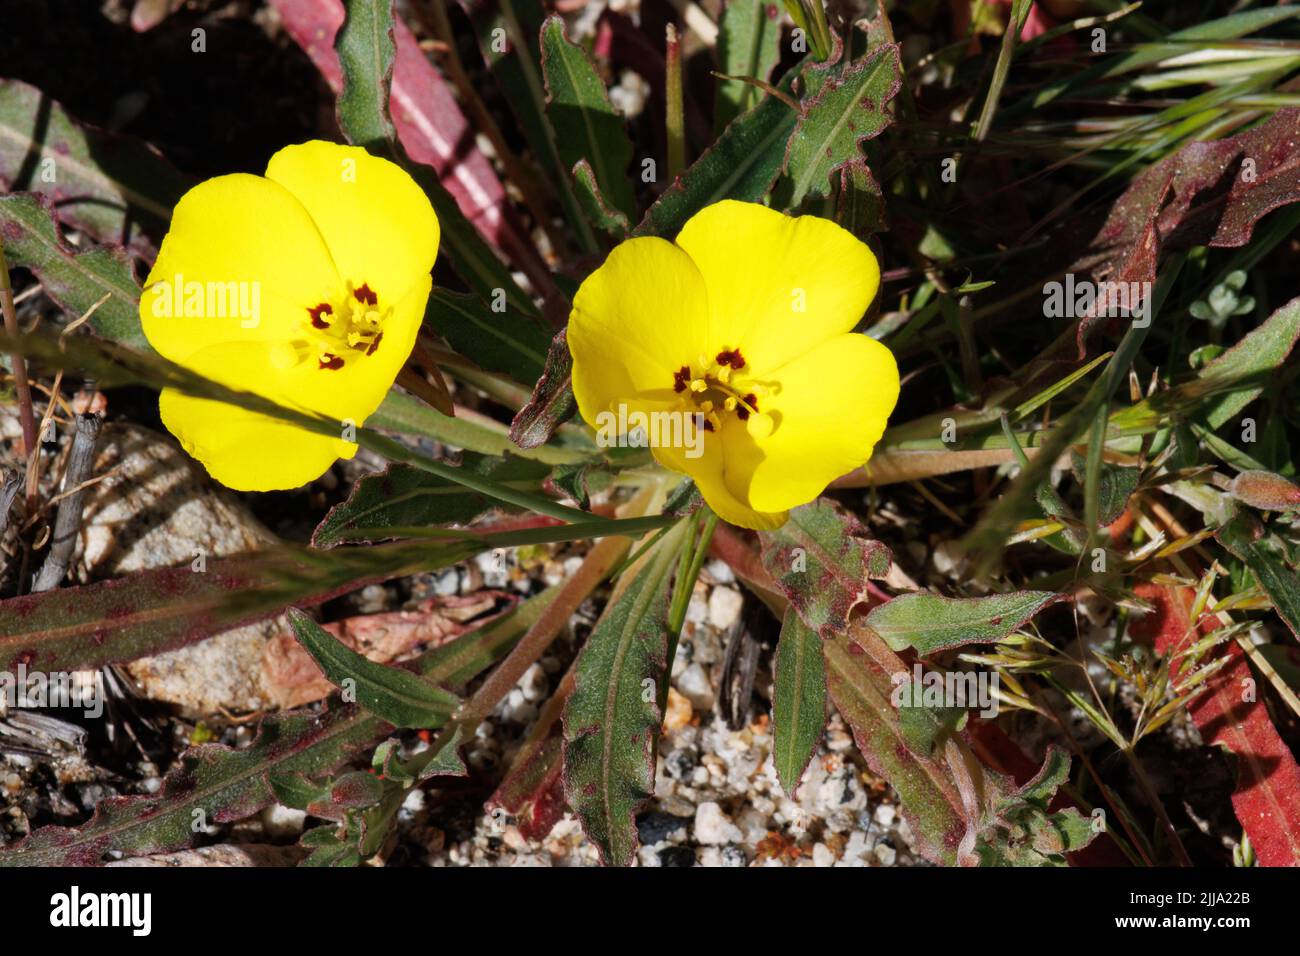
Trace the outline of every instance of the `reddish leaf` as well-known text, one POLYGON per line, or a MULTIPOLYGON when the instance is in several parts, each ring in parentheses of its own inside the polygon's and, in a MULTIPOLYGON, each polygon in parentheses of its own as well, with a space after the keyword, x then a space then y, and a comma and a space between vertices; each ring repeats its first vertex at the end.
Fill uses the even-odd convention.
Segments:
MULTIPOLYGON (((1243 700, 1244 681, 1254 681, 1245 654, 1235 642, 1228 642, 1217 652, 1227 656, 1230 662, 1206 682, 1208 688, 1188 705, 1188 711, 1206 743, 1225 746, 1238 757, 1238 781, 1232 797, 1233 806, 1262 866, 1300 866, 1300 767, 1271 722, 1263 700, 1243 700)), ((1189 617, 1195 591, 1144 583, 1136 587, 1136 595, 1154 606, 1155 611, 1132 624, 1133 635, 1152 638, 1157 652, 1168 655, 1215 629, 1212 618, 1194 628, 1189 617)), ((1175 690, 1183 673, 1176 667, 1173 679, 1175 690)))

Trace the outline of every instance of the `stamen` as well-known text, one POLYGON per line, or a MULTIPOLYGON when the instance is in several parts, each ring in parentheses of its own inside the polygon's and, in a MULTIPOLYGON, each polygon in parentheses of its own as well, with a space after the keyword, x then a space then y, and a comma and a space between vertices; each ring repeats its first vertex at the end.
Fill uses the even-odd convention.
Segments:
POLYGON ((373 355, 378 348, 383 337, 383 332, 378 333, 370 344, 365 353, 368 356, 373 355))
POLYGON ((332 353, 326 352, 318 359, 319 369, 324 370, 338 370, 344 367, 345 362, 342 358, 337 356, 332 353))
POLYGON ((693 392, 702 393, 708 389, 708 384, 706 380, 702 378, 691 380, 690 387, 693 392))
POLYGON ((330 328, 329 323, 321 318, 322 314, 333 316, 333 308, 327 303, 322 303, 314 307, 308 309, 310 317, 311 325, 315 328, 323 330, 330 328))

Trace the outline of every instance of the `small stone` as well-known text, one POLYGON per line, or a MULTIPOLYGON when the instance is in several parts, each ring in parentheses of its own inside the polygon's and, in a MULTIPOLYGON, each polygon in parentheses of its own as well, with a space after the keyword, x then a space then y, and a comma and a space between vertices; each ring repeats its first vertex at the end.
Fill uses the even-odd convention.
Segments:
POLYGON ((693 715, 692 707, 689 700, 675 689, 670 687, 668 695, 664 724, 665 731, 671 732, 688 726, 693 715))
POLYGON ((896 817, 896 810, 892 805, 886 804, 881 804, 876 807, 874 813, 874 819, 877 824, 886 829, 892 826, 896 817))
POLYGON ((279 804, 273 804, 262 811, 261 818, 264 831, 268 837, 275 839, 283 839, 296 836, 302 833, 306 816, 305 811, 293 809, 279 804))
POLYGON ((549 695, 550 683, 545 671, 538 663, 533 663, 520 679, 517 685, 526 701, 536 703, 544 699, 549 695))
POLYGON ((835 862, 835 854, 823 843, 819 842, 814 845, 812 857, 814 867, 831 867, 835 862))
POLYGON ((718 846, 737 842, 743 838, 742 832, 721 809, 717 802, 707 801, 697 806, 694 828, 694 837, 699 844, 718 846))
POLYGON ((680 846, 670 846, 658 851, 658 858, 662 867, 691 867, 696 865, 696 858, 695 851, 688 847, 680 846))
POLYGON ((715 559, 708 562, 705 567, 706 572, 713 580, 719 584, 729 584, 735 582, 735 576, 731 567, 725 562, 721 560, 715 559))
POLYGON ((677 688, 694 709, 706 712, 712 710, 715 698, 715 694, 708 676, 703 667, 697 663, 691 663, 682 673, 676 682, 677 688))
POLYGON ((721 631, 725 631, 732 627, 739 619, 743 603, 743 598, 739 591, 734 588, 725 586, 714 587, 710 595, 708 607, 708 620, 711 625, 721 631))
POLYGON ((881 866, 893 866, 896 860, 897 854, 894 848, 884 843, 876 845, 874 852, 874 856, 881 866))
MULTIPOLYGON (((665 769, 670 777, 679 780, 684 780, 690 777, 696 768, 697 762, 692 752, 685 748, 679 748, 670 752, 664 762, 665 769)), ((670 689, 670 700, 672 691, 670 689)))
POLYGON ((649 846, 668 840, 677 833, 685 833, 692 822, 691 818, 677 816, 657 810, 651 810, 639 816, 636 820, 638 836, 642 844, 649 846))

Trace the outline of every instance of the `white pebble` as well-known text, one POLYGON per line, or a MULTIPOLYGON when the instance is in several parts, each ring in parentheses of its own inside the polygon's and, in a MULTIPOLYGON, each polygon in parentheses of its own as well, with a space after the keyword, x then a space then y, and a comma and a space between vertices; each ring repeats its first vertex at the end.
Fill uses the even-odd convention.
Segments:
POLYGON ((738 842, 743 836, 741 831, 721 809, 717 802, 707 801, 697 806, 694 825, 694 834, 697 842, 704 845, 715 846, 738 842))

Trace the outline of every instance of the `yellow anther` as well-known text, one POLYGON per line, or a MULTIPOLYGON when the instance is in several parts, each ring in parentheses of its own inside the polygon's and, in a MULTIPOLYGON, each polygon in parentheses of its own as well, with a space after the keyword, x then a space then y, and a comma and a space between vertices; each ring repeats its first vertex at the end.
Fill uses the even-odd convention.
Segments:
POLYGON ((707 390, 708 384, 706 380, 702 378, 691 380, 690 387, 692 392, 701 393, 707 390))
POLYGON ((737 406, 737 398, 734 396, 728 396, 724 402, 724 407, 726 411, 734 411, 737 406))

